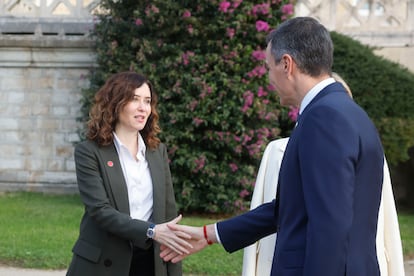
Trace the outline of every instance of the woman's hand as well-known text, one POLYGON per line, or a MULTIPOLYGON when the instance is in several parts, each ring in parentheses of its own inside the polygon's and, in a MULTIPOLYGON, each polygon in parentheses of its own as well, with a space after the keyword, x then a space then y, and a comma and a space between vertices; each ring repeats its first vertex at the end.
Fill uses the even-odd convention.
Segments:
POLYGON ((168 222, 161 224, 157 224, 154 229, 155 231, 155 235, 153 239, 157 242, 169 248, 173 251, 179 255, 189 254, 193 246, 189 241, 193 237, 188 233, 184 232, 178 229, 175 230, 174 226, 182 219, 182 215, 180 215, 172 220, 168 222))
POLYGON ((206 232, 204 233, 203 227, 197 227, 182 225, 172 224, 167 225, 171 230, 186 233, 192 237, 192 239, 187 241, 193 246, 189 250, 189 252, 184 254, 179 254, 172 249, 165 246, 161 246, 161 250, 160 257, 166 262, 170 261, 174 263, 178 262, 182 260, 189 255, 196 253, 208 246, 208 243, 205 235, 213 242, 217 242, 215 235, 215 228, 214 224, 206 226, 206 232))

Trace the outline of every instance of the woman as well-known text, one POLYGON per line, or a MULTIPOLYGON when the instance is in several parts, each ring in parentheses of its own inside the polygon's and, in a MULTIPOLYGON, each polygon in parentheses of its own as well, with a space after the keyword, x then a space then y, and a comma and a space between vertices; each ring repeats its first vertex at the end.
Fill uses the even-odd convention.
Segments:
MULTIPOLYGON (((395 204, 392 189, 389 171, 386 159, 384 157, 384 175, 380 207, 378 216, 377 239, 376 237, 377 256, 381 274, 385 276, 405 276, 401 241, 395 204)), ((276 194, 278 181, 278 175, 284 152, 289 138, 282 138, 269 143, 265 150, 259 169, 253 194, 251 204, 251 210, 265 202, 273 200, 276 194)), ((261 276, 270 275, 276 238, 276 234, 265 237, 254 244, 244 249, 242 276, 261 276)), ((343 79, 338 74, 332 73, 333 77, 336 81, 341 82, 350 96, 352 97, 351 90, 343 79)))
POLYGON ((149 81, 142 75, 132 72, 123 72, 111 76, 95 95, 95 102, 91 109, 87 132, 87 140, 77 145, 75 151, 76 174, 81 198, 85 206, 85 211, 80 226, 80 235, 73 248, 73 258, 66 275, 111 275, 118 276, 149 275, 153 276, 174 275, 182 275, 181 264, 165 263, 159 256, 159 244, 167 245, 180 254, 187 252, 185 248, 189 244, 183 239, 190 237, 182 233, 175 233, 168 229, 166 221, 178 222, 182 216, 176 217, 176 207, 166 148, 156 136, 161 131, 158 124, 157 97, 149 81))

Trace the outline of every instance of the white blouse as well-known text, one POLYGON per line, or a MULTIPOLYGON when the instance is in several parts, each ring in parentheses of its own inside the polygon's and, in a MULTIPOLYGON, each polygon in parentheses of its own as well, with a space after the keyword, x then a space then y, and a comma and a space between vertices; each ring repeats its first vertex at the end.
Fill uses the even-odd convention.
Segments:
POLYGON ((134 219, 138 219, 147 221, 151 218, 153 210, 153 188, 151 175, 145 155, 146 150, 146 146, 141 135, 138 132, 138 150, 137 154, 134 158, 127 148, 114 133, 114 141, 118 154, 127 186, 130 211, 130 216, 134 219))

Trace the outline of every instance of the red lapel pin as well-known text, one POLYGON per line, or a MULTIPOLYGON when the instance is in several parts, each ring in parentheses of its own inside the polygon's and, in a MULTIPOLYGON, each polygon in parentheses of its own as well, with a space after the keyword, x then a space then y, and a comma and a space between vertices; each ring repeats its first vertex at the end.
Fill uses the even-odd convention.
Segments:
POLYGON ((113 162, 111 161, 107 161, 107 165, 110 167, 113 167, 113 162))

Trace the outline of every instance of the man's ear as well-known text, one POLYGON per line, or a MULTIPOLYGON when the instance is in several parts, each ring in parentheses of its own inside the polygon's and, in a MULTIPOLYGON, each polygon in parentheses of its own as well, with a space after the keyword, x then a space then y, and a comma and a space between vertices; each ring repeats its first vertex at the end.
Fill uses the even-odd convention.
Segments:
POLYGON ((294 64, 294 60, 293 59, 290 55, 286 54, 285 53, 282 57, 281 62, 285 73, 289 73, 290 74, 292 72, 294 64))

